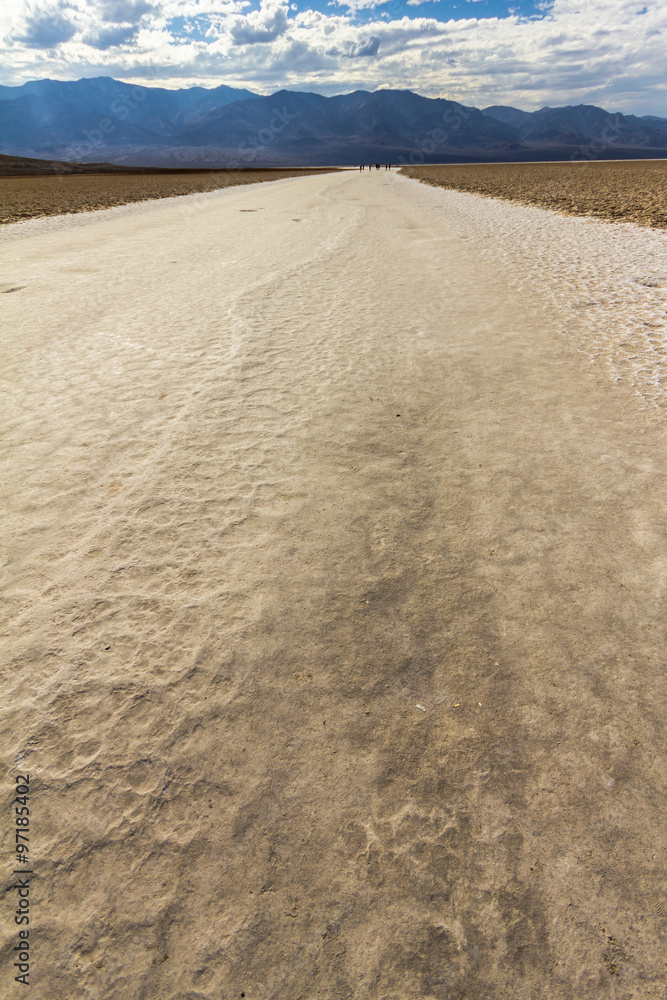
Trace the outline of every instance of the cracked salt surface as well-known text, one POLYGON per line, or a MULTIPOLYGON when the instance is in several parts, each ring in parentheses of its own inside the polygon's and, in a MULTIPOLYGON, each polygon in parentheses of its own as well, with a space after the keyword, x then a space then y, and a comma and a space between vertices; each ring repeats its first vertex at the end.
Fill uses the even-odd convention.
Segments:
POLYGON ((613 383, 630 385, 645 407, 667 408, 667 232, 640 227, 633 223, 615 223, 590 218, 562 215, 550 210, 428 186, 398 175, 396 181, 410 190, 410 196, 468 241, 473 241, 480 256, 511 271, 510 284, 533 298, 537 306, 558 314, 565 338, 593 362, 605 365, 613 383))

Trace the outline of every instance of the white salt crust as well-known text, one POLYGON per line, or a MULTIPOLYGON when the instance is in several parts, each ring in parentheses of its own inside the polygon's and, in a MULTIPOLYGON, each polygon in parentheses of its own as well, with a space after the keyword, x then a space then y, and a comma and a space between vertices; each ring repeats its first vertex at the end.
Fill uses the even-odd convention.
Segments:
POLYGON ((396 174, 396 182, 403 186, 408 196, 424 206, 461 238, 472 242, 479 256, 507 268, 510 284, 559 317, 565 339, 597 364, 605 364, 612 382, 629 384, 646 408, 667 406, 667 232, 646 228, 633 223, 619 223, 567 215, 517 203, 433 187, 396 174))
POLYGON ((257 182, 241 185, 235 185, 203 192, 197 192, 187 195, 176 195, 164 198, 157 198, 123 204, 108 208, 28 219, 0 226, 0 245, 32 236, 42 235, 52 232, 60 232, 87 226, 103 219, 112 220, 125 217, 153 213, 157 201, 164 204, 177 203, 182 209, 184 217, 189 217, 198 212, 205 210, 211 201, 230 196, 241 189, 248 190, 269 183, 273 186, 286 184, 299 178, 284 178, 268 182, 257 182))
MULTIPOLYGON (((509 285, 532 297, 536 305, 558 315, 565 339, 595 363, 605 365, 612 383, 630 385, 645 407, 667 407, 667 232, 635 225, 561 214, 540 208, 427 185, 392 173, 392 180, 403 188, 407 197, 425 208, 460 237, 474 244, 476 254, 507 269, 509 285)), ((0 228, 0 246, 26 237, 87 226, 105 216, 108 220, 153 212, 155 199, 88 212, 26 220, 0 228)), ((158 200, 179 203, 185 218, 206 210, 208 203, 239 190, 235 187, 158 200)), ((293 183, 290 178, 272 182, 272 186, 293 183)))

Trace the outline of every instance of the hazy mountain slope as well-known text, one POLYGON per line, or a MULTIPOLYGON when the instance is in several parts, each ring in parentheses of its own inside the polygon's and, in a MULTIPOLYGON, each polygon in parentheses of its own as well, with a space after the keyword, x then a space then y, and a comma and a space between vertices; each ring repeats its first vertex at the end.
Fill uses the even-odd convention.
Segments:
POLYGON ((126 163, 180 166, 353 163, 368 160, 418 162, 454 159, 569 158, 594 148, 597 155, 664 155, 667 150, 667 120, 614 114, 591 105, 542 109, 531 113, 507 106, 491 106, 482 111, 443 99, 430 99, 406 90, 361 91, 329 97, 313 93, 282 90, 266 97, 223 85, 211 90, 197 87, 172 91, 157 87, 137 87, 104 77, 74 81, 37 80, 18 87, 0 87, 0 153, 80 161, 109 160, 126 163))
POLYGON ((12 134, 12 138, 21 141, 22 148, 45 150, 55 146, 83 144, 86 140, 86 132, 101 130, 104 137, 103 145, 114 146, 126 142, 145 143, 155 137, 176 138, 184 126, 205 116, 210 110, 239 99, 251 100, 257 96, 248 91, 223 86, 210 90, 199 87, 180 90, 133 86, 105 77, 66 82, 49 80, 33 81, 20 87, 0 87, 0 139, 5 153, 9 136, 5 129, 5 122, 17 120, 23 106, 30 108, 22 135, 12 134), (48 135, 42 134, 40 130, 47 125, 52 128, 48 135), (27 99, 30 105, 15 105, 27 99), (122 126, 136 126, 140 132, 122 126))
POLYGON ((509 106, 504 106, 492 106, 482 109, 482 113, 503 123, 514 127, 531 113, 509 106))
POLYGON ((667 148, 666 136, 662 134, 667 130, 667 120, 612 113, 591 104, 556 108, 546 107, 531 113, 508 107, 491 107, 484 110, 484 114, 509 124, 516 129, 522 141, 561 144, 571 144, 596 142, 608 145, 667 148))

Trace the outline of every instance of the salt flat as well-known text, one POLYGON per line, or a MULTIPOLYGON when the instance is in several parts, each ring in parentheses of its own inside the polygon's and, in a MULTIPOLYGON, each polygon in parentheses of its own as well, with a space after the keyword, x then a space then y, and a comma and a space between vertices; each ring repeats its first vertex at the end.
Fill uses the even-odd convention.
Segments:
MULTIPOLYGON (((667 592, 666 440, 661 396, 638 396, 633 379, 610 381, 607 361, 581 345, 603 327, 564 323, 549 240, 541 246, 553 296, 540 293, 541 269, 516 264, 550 213, 516 207, 520 252, 492 245, 495 231, 473 197, 428 190, 390 173, 324 175, 9 227, 3 234, 2 429, 4 646, 1 752, 14 774, 31 774, 34 991, 40 998, 347 998, 507 1000, 665 997, 665 599, 667 592)), ((18 931, 4 907, 3 957, 10 957, 18 931)), ((3 825, 3 862, 10 884, 14 831, 3 825)), ((582 223, 579 251, 585 265, 590 219, 582 223)), ((5 967, 3 995, 21 994, 5 967)))

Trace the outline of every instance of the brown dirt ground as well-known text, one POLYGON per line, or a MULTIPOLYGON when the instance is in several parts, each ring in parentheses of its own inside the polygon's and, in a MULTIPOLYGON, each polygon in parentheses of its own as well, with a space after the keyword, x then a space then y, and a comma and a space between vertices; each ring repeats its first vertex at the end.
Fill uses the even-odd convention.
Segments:
POLYGON ((403 174, 431 185, 515 201, 576 215, 583 215, 618 221, 629 221, 656 228, 667 228, 667 160, 638 160, 634 161, 581 161, 553 163, 441 165, 401 168, 403 174))
POLYGON ((128 203, 215 190, 220 188, 325 172, 322 168, 305 169, 257 169, 188 173, 61 175, 22 177, 0 177, 0 225, 36 217, 74 213, 107 208, 128 203))

